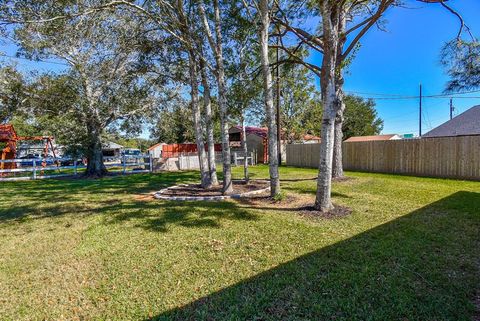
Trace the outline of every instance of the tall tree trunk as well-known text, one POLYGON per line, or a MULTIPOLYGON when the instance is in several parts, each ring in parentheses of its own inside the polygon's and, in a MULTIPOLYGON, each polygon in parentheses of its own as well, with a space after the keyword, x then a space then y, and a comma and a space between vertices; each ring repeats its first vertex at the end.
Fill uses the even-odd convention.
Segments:
POLYGON ((195 131, 195 135, 197 147, 201 180, 201 184, 203 188, 210 188, 211 186, 210 176, 207 158, 205 150, 204 133, 202 126, 201 110, 199 104, 198 80, 197 61, 197 57, 193 46, 195 46, 194 36, 192 34, 191 26, 184 10, 184 4, 183 0, 177 0, 176 3, 179 19, 181 23, 180 29, 183 35, 188 41, 190 45, 185 45, 189 60, 189 67, 191 91, 191 101, 195 131))
POLYGON ((195 130, 196 141, 198 153, 199 164, 201 176, 201 184, 203 188, 211 188, 210 175, 208 169, 208 163, 206 153, 205 151, 204 132, 202 128, 201 113, 199 104, 198 91, 197 64, 193 50, 189 50, 189 65, 191 88, 191 102, 193 114, 193 118, 195 130))
POLYGON ((100 134, 101 136, 101 130, 99 125, 97 121, 93 120, 89 120, 87 124, 88 137, 87 162, 87 168, 84 176, 91 177, 101 177, 107 174, 107 170, 103 162, 102 144, 100 134))
POLYGON ((337 99, 339 106, 335 121, 335 136, 333 165, 332 178, 340 178, 344 176, 343 165, 343 150, 342 146, 343 136, 343 127, 345 107, 343 87, 344 83, 343 72, 343 68, 344 60, 342 56, 343 52, 343 49, 347 39, 344 35, 346 27, 346 14, 342 9, 338 22, 338 32, 340 36, 337 47, 336 70, 335 77, 337 99))
POLYGON ((215 24, 216 44, 215 53, 217 68, 218 92, 218 100, 220 112, 221 131, 222 141, 223 171, 223 194, 231 194, 233 190, 231 168, 231 157, 229 137, 228 116, 226 97, 226 90, 225 75, 223 57, 222 31, 221 29, 220 10, 218 0, 214 0, 214 10, 215 24))
POLYGON ((242 131, 242 145, 244 156, 244 179, 247 184, 249 181, 249 177, 248 158, 248 149, 246 137, 245 120, 245 118, 242 111, 241 121, 242 131))
POLYGON ((271 187, 271 196, 273 197, 280 193, 280 188, 278 164, 279 164, 277 144, 276 119, 273 98, 272 76, 271 74, 268 49, 270 17, 269 13, 268 0, 259 0, 260 26, 259 33, 261 52, 260 51, 264 88, 264 96, 267 120, 268 133, 269 170, 271 187))
POLYGON ((331 3, 325 0, 321 5, 323 21, 322 19, 324 38, 324 52, 322 60, 321 83, 322 97, 322 101, 324 108, 322 119, 319 172, 317 183, 317 188, 315 204, 315 209, 325 212, 332 210, 334 208, 331 199, 332 164, 333 160, 335 124, 335 120, 339 107, 336 89, 336 67, 338 44, 339 39, 337 14, 334 10, 339 8, 331 8, 331 3))
POLYGON ((322 120, 321 137, 320 155, 319 174, 317 182, 317 190, 315 204, 315 208, 324 212, 328 212, 334 208, 331 199, 332 162, 333 160, 334 140, 336 108, 335 97, 335 93, 333 85, 329 85, 324 97, 322 100, 324 108, 322 120))
POLYGON ((216 66, 216 74, 218 90, 218 101, 220 113, 220 127, 222 142, 223 174, 223 194, 231 194, 233 190, 231 170, 231 156, 228 129, 228 110, 226 100, 226 89, 225 74, 223 56, 222 34, 220 16, 220 10, 218 0, 213 0, 214 10, 214 20, 216 41, 214 38, 209 25, 204 6, 203 1, 200 1, 199 6, 199 11, 207 38, 215 58, 216 66))
POLYGON ((215 154, 215 148, 212 117, 211 100, 210 85, 209 87, 208 79, 204 62, 200 59, 201 76, 202 80, 205 117, 206 126, 207 134, 208 156, 208 165, 210 178, 210 182, 212 186, 216 186, 219 184, 216 171, 215 154))
POLYGON ((341 106, 340 110, 337 113, 335 120, 335 125, 334 150, 333 161, 332 178, 340 178, 344 176, 343 167, 343 154, 342 150, 343 134, 343 127, 345 104, 341 97, 337 97, 341 106))

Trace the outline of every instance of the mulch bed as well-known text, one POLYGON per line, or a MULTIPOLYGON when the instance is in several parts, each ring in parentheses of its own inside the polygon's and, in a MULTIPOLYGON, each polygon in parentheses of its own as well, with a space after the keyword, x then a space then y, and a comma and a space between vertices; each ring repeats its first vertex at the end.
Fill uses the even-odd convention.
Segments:
MULTIPOLYGON (((222 196, 222 187, 221 182, 219 186, 215 186, 209 189, 205 189, 199 184, 191 184, 187 186, 182 186, 171 188, 166 191, 161 194, 167 196, 180 196, 178 197, 186 196, 201 197, 218 196, 222 196)), ((266 188, 270 185, 267 181, 257 181, 252 180, 247 184, 242 181, 233 181, 233 194, 240 194, 266 188)))

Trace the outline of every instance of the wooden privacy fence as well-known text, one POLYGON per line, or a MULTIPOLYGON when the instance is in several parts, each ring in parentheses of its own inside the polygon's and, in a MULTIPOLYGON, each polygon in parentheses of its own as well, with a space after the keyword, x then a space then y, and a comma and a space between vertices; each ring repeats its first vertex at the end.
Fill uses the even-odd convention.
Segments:
MULTIPOLYGON (((343 143, 343 162, 345 170, 387 173, 406 174, 420 176, 424 176, 467 179, 480 180, 480 136, 461 136, 457 137, 427 138, 418 139, 382 141, 354 142, 343 143)), ((293 166, 317 168, 319 162, 320 144, 299 144, 297 145, 287 145, 287 165, 293 166)))

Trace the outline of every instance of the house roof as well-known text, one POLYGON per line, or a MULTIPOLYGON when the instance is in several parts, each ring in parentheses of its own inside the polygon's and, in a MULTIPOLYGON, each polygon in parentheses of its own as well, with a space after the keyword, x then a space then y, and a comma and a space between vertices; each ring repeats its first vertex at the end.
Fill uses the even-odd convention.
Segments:
POLYGON ((318 140, 322 139, 320 137, 308 134, 307 134, 303 136, 303 139, 306 141, 314 140, 318 140))
MULTIPOLYGON (((268 130, 266 127, 262 127, 246 126, 245 129, 245 131, 247 135, 252 134, 254 134, 263 138, 266 138, 268 134, 268 130)), ((242 126, 236 125, 238 126, 236 126, 231 127, 241 131, 242 131, 242 126)))
POLYGON ((165 144, 166 143, 158 143, 153 145, 147 149, 149 151, 154 149, 165 144))
POLYGON ((399 135, 395 134, 388 134, 387 135, 383 135, 363 136, 357 136, 348 138, 345 142, 357 142, 376 141, 381 141, 390 140, 395 137, 399 135))
POLYGON ((102 149, 122 149, 123 147, 123 146, 113 142, 106 142, 102 144, 102 149))
POLYGON ((461 136, 476 135, 480 135, 480 105, 478 105, 469 109, 461 114, 448 121, 426 133, 426 134, 421 137, 444 137, 461 136))

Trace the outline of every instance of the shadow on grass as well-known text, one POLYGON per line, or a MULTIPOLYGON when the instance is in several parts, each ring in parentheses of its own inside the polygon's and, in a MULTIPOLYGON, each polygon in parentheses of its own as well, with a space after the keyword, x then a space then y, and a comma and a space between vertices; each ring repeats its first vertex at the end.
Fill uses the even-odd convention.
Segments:
POLYGON ((0 222, 14 222, 19 223, 30 220, 71 214, 79 216, 84 215, 103 215, 106 223, 111 224, 127 222, 133 222, 135 226, 150 230, 167 233, 169 224, 195 228, 207 227, 212 228, 219 228, 224 220, 253 220, 257 217, 232 202, 184 202, 138 201, 131 199, 132 195, 155 191, 182 182, 195 181, 199 175, 194 172, 177 172, 175 173, 164 173, 153 175, 135 175, 111 177, 95 180, 86 180, 80 179, 43 181, 17 185, 11 184, 9 189, 4 189, 1 198, 11 203, 0 203, 0 222), (14 200, 20 195, 24 203, 17 204, 14 200))
POLYGON ((107 198, 126 195, 138 194, 155 191, 178 183, 198 180, 198 172, 176 172, 174 173, 146 174, 139 174, 123 176, 107 177, 100 179, 54 179, 37 181, 1 183, 0 188, 0 222, 11 221, 21 221, 27 219, 57 216, 69 213, 84 214, 92 214, 107 211, 110 205, 110 201, 101 198, 103 193, 107 198), (86 206, 85 203, 91 203, 93 206, 86 206))
POLYGON ((402 217, 330 246, 318 250, 283 264, 261 274, 197 300, 185 306, 159 314, 153 319, 160 320, 470 320, 475 312, 473 299, 480 283, 479 267, 480 253, 480 193, 459 192, 402 217))
POLYGON ((107 209, 114 215, 109 215, 106 219, 106 223, 113 224, 128 222, 133 222, 135 226, 149 230, 161 232, 168 232, 168 225, 176 225, 185 227, 200 228, 206 227, 211 228, 220 228, 223 221, 232 220, 256 220, 258 216, 239 207, 236 203, 230 202, 177 202, 154 201, 152 202, 135 202, 113 206, 107 209), (114 214, 119 212, 121 214, 114 214))

